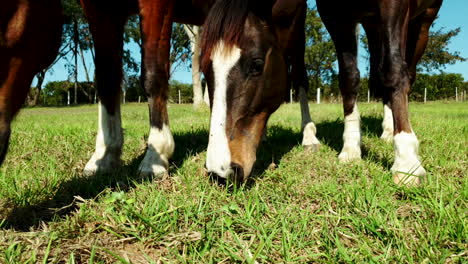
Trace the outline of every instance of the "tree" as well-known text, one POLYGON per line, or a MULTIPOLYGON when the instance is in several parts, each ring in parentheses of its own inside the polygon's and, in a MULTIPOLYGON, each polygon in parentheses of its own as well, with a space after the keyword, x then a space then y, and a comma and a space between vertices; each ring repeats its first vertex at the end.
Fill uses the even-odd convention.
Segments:
POLYGON ((201 80, 200 67, 200 33, 201 35, 200 27, 194 26, 184 25, 184 29, 186 33, 190 40, 192 65, 192 72, 193 94, 194 95, 193 102, 194 106, 196 107, 200 106, 203 102, 203 92, 201 80))
MULTIPOLYGON (((335 72, 335 67, 336 55, 333 42, 330 37, 319 16, 315 8, 308 8, 306 22, 305 26, 306 38, 305 60, 306 68, 309 78, 310 93, 314 93, 316 89, 321 87, 325 83, 330 83, 335 72)), ((331 91, 327 91, 329 94, 331 91)))
POLYGON ((428 43, 425 52, 418 65, 418 71, 433 72, 431 71, 445 69, 446 66, 454 64, 457 62, 462 62, 467 59, 460 56, 460 52, 456 51, 450 51, 448 46, 453 38, 457 36, 461 32, 461 28, 456 28, 451 30, 445 31, 445 28, 441 28, 430 32, 428 43))

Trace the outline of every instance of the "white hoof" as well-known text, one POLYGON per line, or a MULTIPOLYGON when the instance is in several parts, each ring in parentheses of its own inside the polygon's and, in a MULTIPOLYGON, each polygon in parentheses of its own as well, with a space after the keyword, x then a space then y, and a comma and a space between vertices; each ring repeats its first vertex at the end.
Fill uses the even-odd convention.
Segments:
POLYGON ((418 156, 418 148, 419 144, 415 134, 412 132, 408 133, 404 132, 400 132, 394 136, 395 156, 395 161, 391 169, 393 173, 393 179, 396 184, 401 185, 405 185, 414 186, 419 185, 424 178, 426 174, 426 172, 422 166, 420 160, 418 156))
POLYGON ((340 163, 348 163, 348 162, 361 160, 361 151, 359 147, 353 147, 355 148, 345 146, 342 150, 338 157, 340 163))
POLYGON ((424 179, 425 179, 426 173, 425 169, 422 166, 418 159, 411 161, 395 161, 394 165, 392 166, 391 170, 393 174, 393 179, 394 183, 398 185, 415 186, 419 186, 424 179))
POLYGON ((309 122, 304 126, 303 131, 303 137, 302 144, 306 150, 317 151, 319 150, 320 144, 319 140, 316 137, 316 128, 313 122, 309 122))
POLYGON ((118 155, 114 155, 108 154, 101 158, 97 158, 103 155, 101 155, 94 153, 92 157, 88 162, 85 167, 83 172, 85 176, 93 176, 97 174, 103 174, 110 173, 115 170, 121 167, 121 161, 118 155))
POLYGON ((138 171, 140 178, 147 178, 158 179, 162 178, 166 173, 168 175, 169 159, 172 155, 174 151, 175 146, 173 137, 168 126, 165 123, 161 129, 155 128, 156 127, 151 128, 149 137, 148 138, 148 147, 144 158, 139 167, 138 171))
POLYGON ((383 132, 380 138, 382 140, 385 142, 389 143, 393 142, 393 131, 383 131, 383 132))

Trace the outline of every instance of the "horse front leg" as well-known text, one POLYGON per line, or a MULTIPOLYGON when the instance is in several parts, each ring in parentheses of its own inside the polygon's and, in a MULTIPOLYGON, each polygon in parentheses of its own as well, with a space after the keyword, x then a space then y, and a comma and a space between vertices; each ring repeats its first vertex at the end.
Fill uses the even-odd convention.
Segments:
POLYGON ((169 127, 169 122, 167 108, 169 71, 169 54, 173 15, 173 1, 161 1, 139 0, 142 19, 142 25, 144 48, 142 66, 142 80, 148 96, 149 105, 150 129, 145 156, 139 167, 139 173, 141 177, 160 177, 168 172, 169 163, 169 159, 173 154, 175 146, 173 137, 169 127))
POLYGON ((11 123, 14 117, 21 107, 26 97, 30 87, 30 85, 34 76, 34 72, 28 66, 29 63, 33 63, 34 61, 30 62, 26 61, 22 58, 12 58, 11 60, 5 61, 1 61, 0 70, 0 76, 5 76, 4 81, 0 85, 0 165, 2 164, 7 153, 11 131, 11 123))
MULTIPOLYGON (((419 185, 426 172, 422 166, 418 156, 418 151, 419 143, 409 121, 408 96, 411 84, 411 79, 408 67, 404 59, 406 47, 406 42, 401 42, 407 35, 409 16, 406 12, 395 14, 391 12, 384 12, 386 15, 382 17, 381 29, 382 35, 382 46, 383 62, 379 70, 381 81, 384 87, 384 98, 388 98, 392 112, 394 131, 394 136, 395 160, 391 170, 393 173, 393 180, 396 184, 403 185, 419 185)), ((384 10, 399 10, 392 6, 388 6, 396 3, 388 3, 380 7, 384 10)))
POLYGON ((84 174, 89 176, 98 173, 109 173, 120 167, 123 141, 123 133, 121 123, 120 101, 121 95, 122 67, 123 39, 123 29, 126 18, 124 14, 120 16, 113 14, 89 0, 83 0, 82 3, 87 16, 94 42, 95 48, 96 87, 100 101, 99 106, 98 130, 96 140, 95 151, 85 167, 84 174))

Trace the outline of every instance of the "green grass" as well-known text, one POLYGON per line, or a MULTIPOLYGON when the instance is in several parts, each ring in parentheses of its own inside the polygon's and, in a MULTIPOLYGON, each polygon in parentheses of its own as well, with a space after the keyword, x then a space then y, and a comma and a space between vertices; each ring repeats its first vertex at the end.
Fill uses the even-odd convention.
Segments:
POLYGON ((195 111, 188 105, 170 105, 169 110, 176 146, 170 169, 170 176, 158 181, 138 180, 135 172, 144 152, 148 126, 147 105, 128 104, 123 107, 123 125, 125 130, 124 165, 116 175, 85 178, 81 171, 93 152, 97 125, 97 106, 24 109, 14 123, 9 153, 0 173, 0 263, 158 263, 158 259, 166 263, 323 263, 466 263, 468 259, 468 181, 466 175, 468 167, 468 103, 411 103, 411 121, 420 141, 420 154, 428 174, 426 183, 419 189, 394 186, 389 170, 393 162, 393 146, 380 141, 382 108, 380 104, 360 104, 363 132, 363 160, 352 164, 339 164, 337 159, 342 143, 342 107, 337 104, 310 105, 322 145, 318 153, 310 153, 301 148, 300 113, 298 104, 282 106, 270 119, 267 140, 260 148, 253 177, 243 186, 228 188, 211 181, 203 170, 207 147, 209 113, 207 109, 195 111))

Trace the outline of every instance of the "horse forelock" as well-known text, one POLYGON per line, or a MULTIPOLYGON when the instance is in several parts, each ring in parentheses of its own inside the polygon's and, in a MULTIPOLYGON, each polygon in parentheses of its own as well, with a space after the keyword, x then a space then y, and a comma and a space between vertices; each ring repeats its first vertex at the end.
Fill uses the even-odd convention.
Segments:
POLYGON ((201 45, 201 67, 204 72, 208 70, 211 63, 211 58, 214 52, 221 52, 227 55, 233 50, 234 46, 240 43, 246 19, 249 12, 249 0, 218 0, 211 9, 205 21, 201 45), (222 47, 222 52, 218 49, 222 47))

